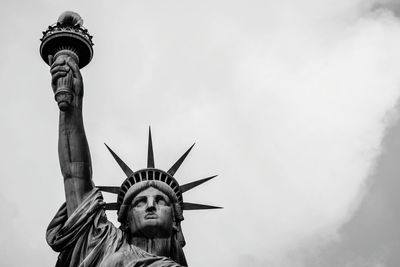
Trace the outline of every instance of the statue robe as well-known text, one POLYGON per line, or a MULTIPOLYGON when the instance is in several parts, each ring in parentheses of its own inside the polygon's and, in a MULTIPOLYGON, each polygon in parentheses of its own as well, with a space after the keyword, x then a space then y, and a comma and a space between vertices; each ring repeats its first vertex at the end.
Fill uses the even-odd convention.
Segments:
POLYGON ((58 211, 48 227, 46 237, 48 243, 54 251, 60 252, 56 267, 87 267, 91 266, 106 267, 182 267, 169 258, 151 254, 135 246, 128 244, 124 236, 123 232, 108 221, 105 212, 103 198, 101 192, 97 189, 93 189, 86 198, 73 213, 69 218, 68 216, 65 202, 58 211))

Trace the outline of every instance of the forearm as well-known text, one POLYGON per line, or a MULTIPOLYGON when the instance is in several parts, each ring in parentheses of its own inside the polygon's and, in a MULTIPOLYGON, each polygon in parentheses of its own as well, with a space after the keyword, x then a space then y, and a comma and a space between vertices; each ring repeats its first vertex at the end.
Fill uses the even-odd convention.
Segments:
POLYGON ((68 215, 70 215, 84 199, 86 194, 92 190, 94 186, 92 180, 92 175, 91 160, 89 148, 84 128, 81 108, 73 108, 65 112, 60 111, 59 130, 59 142, 58 147, 60 166, 64 179, 64 183, 67 207, 68 215))

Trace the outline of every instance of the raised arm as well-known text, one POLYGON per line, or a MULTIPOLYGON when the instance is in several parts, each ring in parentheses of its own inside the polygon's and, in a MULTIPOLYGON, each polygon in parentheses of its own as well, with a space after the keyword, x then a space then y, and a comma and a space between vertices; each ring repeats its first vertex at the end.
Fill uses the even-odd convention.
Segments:
POLYGON ((64 178, 64 182, 67 210, 69 216, 85 198, 86 194, 93 189, 91 160, 89 148, 84 128, 82 113, 83 91, 83 81, 78 67, 76 63, 68 57, 58 57, 56 61, 51 65, 52 83, 53 92, 57 86, 57 82, 63 81, 71 84, 73 89, 73 100, 68 110, 64 111, 60 110, 59 125, 59 139, 58 146, 59 160, 62 174, 64 178), (65 78, 60 80, 63 76, 65 78))

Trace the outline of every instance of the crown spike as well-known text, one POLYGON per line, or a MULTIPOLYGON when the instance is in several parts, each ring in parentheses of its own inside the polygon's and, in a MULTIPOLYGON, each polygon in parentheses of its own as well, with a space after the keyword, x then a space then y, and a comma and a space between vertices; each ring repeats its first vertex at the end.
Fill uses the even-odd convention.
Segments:
POLYGON ((168 173, 172 176, 174 175, 189 153, 195 144, 195 142, 178 160, 176 162, 167 172, 168 173))
POLYGON ((180 186, 181 192, 183 193, 192 189, 193 188, 198 186, 210 180, 211 179, 215 178, 218 175, 214 175, 214 176, 209 177, 185 184, 180 186))
POLYGON ((200 204, 185 202, 183 202, 183 210, 196 210, 213 209, 222 209, 222 207, 213 206, 200 204))
POLYGON ((154 158, 153 147, 152 142, 151 129, 149 125, 149 129, 148 146, 148 152, 147 167, 149 168, 153 168, 155 167, 154 158))
POLYGON ((132 176, 134 172, 114 153, 114 151, 110 149, 107 145, 106 143, 105 145, 110 152, 121 168, 127 176, 127 177, 131 177, 132 176))

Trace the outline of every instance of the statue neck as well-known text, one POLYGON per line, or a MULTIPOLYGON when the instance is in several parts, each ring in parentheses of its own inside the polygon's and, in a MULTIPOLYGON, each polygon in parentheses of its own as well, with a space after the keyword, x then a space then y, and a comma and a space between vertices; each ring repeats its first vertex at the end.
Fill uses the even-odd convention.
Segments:
POLYGON ((154 255, 170 257, 171 249, 171 237, 165 237, 167 238, 161 237, 154 238, 140 237, 132 237, 130 244, 131 244, 145 251, 154 255))

